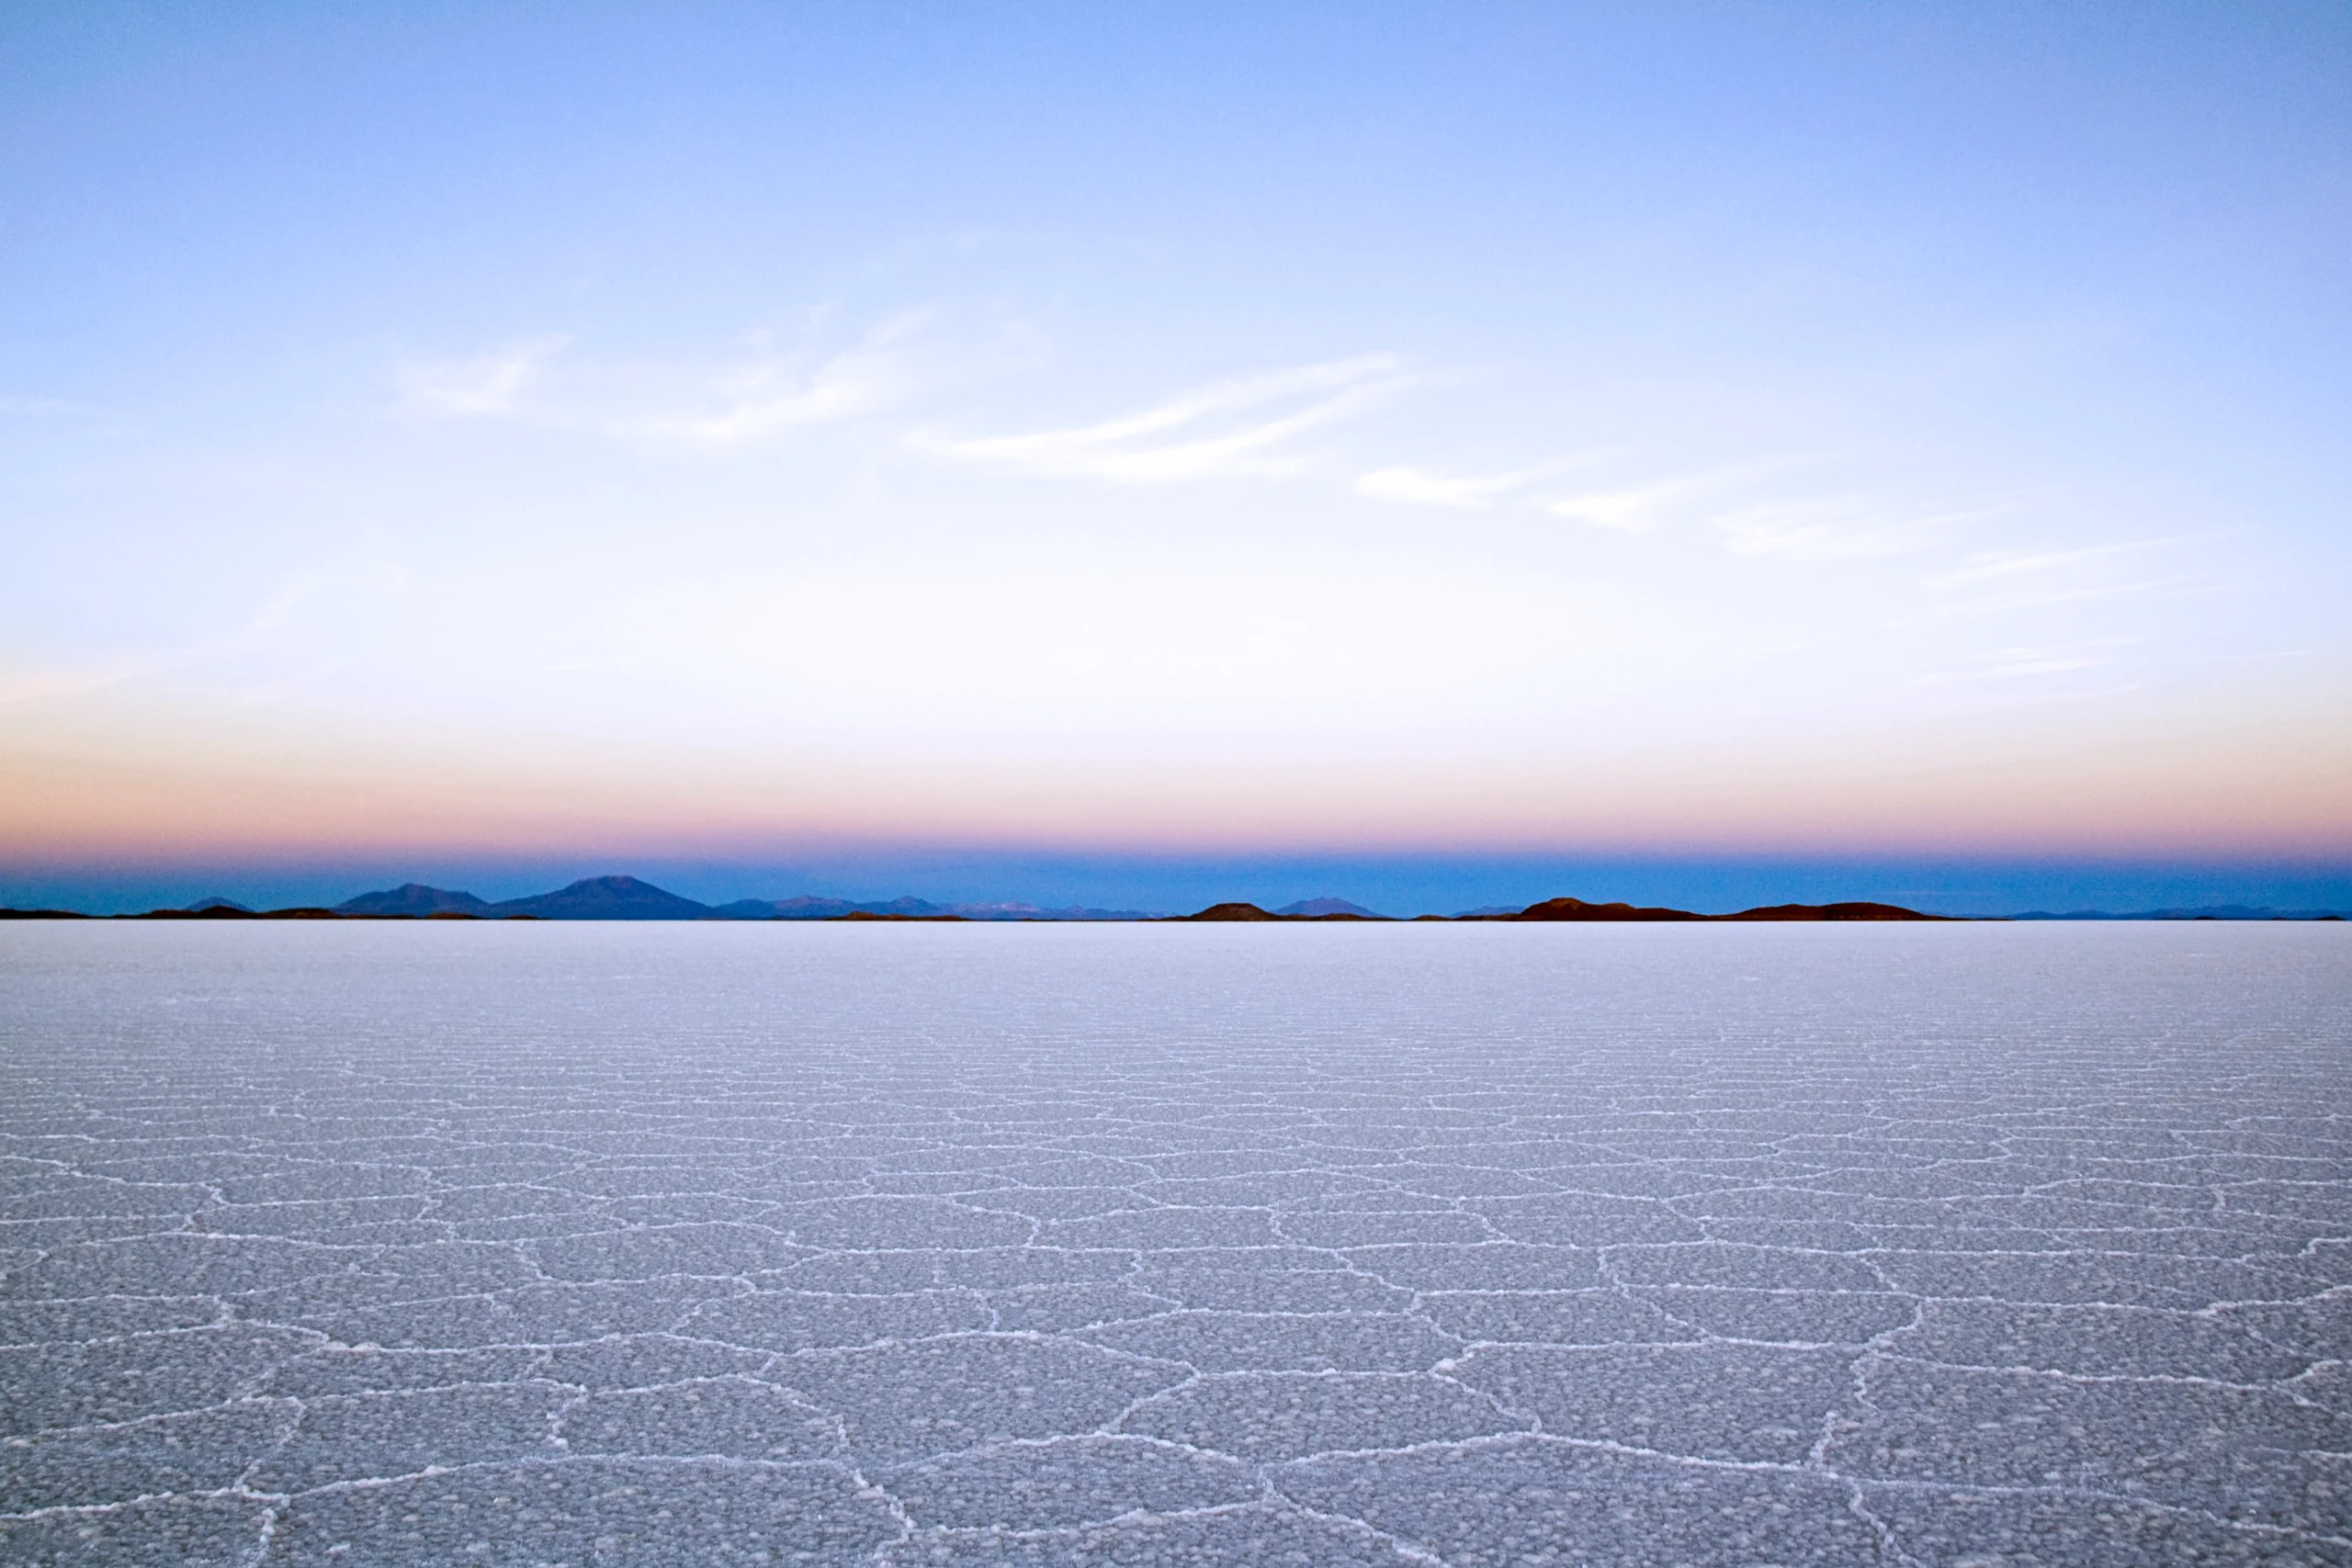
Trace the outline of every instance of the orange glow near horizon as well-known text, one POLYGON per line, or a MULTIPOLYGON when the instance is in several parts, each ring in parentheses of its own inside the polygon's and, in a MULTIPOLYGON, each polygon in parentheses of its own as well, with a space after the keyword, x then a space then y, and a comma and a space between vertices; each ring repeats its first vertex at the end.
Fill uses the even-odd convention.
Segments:
POLYGON ((1345 852, 1939 853, 2341 856, 2352 852, 2352 750, 2341 733, 2307 722, 2234 727, 2182 739, 2010 733, 2007 754, 1968 753, 1973 737, 1889 737, 1869 746, 1834 737, 1767 749, 1746 739, 1582 759, 1510 754, 1413 761, 1371 752, 1284 756, 1221 767, 1174 758, 865 755, 792 761, 705 750, 660 766, 605 748, 334 747, 320 736, 246 736, 157 757, 122 746, 0 753, 0 857, 23 864, 146 858, 279 860, 360 853, 616 853, 752 857, 810 843, 932 844, 1102 852, 1345 852))

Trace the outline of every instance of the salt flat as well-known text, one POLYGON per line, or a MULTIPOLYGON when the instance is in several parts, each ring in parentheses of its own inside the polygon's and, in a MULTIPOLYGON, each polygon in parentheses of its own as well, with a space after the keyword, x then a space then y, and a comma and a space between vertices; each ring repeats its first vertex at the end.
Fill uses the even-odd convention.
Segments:
POLYGON ((2338 925, 1861 928, 21 925, 0 940, 0 1555, 16 1563, 1905 1563, 2352 1562, 2352 932, 2338 925))

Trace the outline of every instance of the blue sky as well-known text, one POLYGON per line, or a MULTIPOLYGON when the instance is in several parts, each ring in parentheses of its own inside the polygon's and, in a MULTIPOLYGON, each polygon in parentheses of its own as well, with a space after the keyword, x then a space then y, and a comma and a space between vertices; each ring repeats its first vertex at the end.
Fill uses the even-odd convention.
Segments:
MULTIPOLYGON (((21 886, 150 866, 760 864, 892 880, 905 866, 1340 863, 2261 865, 2336 876, 2352 864, 2352 569, 2345 457, 2352 383, 2352 17, 2341 6, 23 6, 0 30, 0 863, 21 886)), ((1109 895, 1075 870, 1007 896, 1109 895)))

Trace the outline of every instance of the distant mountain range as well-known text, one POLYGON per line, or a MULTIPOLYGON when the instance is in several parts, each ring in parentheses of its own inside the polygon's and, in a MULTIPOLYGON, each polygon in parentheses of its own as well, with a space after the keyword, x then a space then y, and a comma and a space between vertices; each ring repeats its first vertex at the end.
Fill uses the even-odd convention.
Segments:
MULTIPOLYGON (((211 897, 182 908, 153 910, 136 918, 175 919, 352 919, 772 921, 778 920, 1127 921, 1159 919, 1223 922, 1389 920, 1395 919, 1334 896, 1302 900, 1271 910, 1245 902, 1220 903, 1190 915, 1170 916, 1136 910, 1076 907, 1048 908, 1016 902, 936 904, 909 896, 884 902, 863 902, 806 895, 777 900, 744 899, 714 906, 699 903, 626 874, 584 879, 550 892, 491 903, 469 892, 413 884, 358 895, 332 908, 304 907, 257 911, 224 897, 211 897)), ((1774 905, 1713 916, 1681 909, 1557 897, 1518 908, 1489 906, 1450 917, 1424 914, 1419 920, 1640 923, 1713 921, 1932 921, 1956 919, 1871 901, 1774 905)), ((2061 914, 2037 910, 2008 918, 2024 920, 2341 920, 2346 912, 2227 905, 2120 914, 2087 909, 2061 914)), ((0 919, 88 919, 66 909, 0 909, 0 919)))
POLYGON ((360 895, 333 908, 336 915, 365 917, 420 917, 580 920, 814 920, 857 919, 925 920, 1129 920, 1153 918, 1141 911, 1076 908, 1050 908, 1019 903, 939 905, 908 896, 879 903, 806 896, 776 900, 745 899, 715 906, 698 903, 628 875, 583 879, 554 892, 491 903, 468 893, 409 884, 397 888, 360 895))
POLYGON ((2267 907, 2223 905, 2189 908, 2165 908, 2132 913, 2114 913, 2099 910, 2078 910, 2061 913, 2038 910, 2017 914, 2010 919, 2022 921, 2072 920, 2341 920, 2352 918, 2352 911, 2314 909, 2282 910, 2267 907))

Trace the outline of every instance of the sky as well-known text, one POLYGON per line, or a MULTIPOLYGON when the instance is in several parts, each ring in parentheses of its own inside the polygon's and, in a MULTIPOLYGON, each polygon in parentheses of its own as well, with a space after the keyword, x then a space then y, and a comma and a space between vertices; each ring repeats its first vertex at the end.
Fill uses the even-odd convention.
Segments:
POLYGON ((149 6, 20 3, 0 13, 0 897, 380 884, 410 869, 519 893, 559 873, 662 868, 704 896, 1000 897, 1155 906, 1214 884, 1466 906, 1504 895, 1735 898, 1771 884, 1956 899, 2352 897, 2352 11, 2337 5, 149 6))

